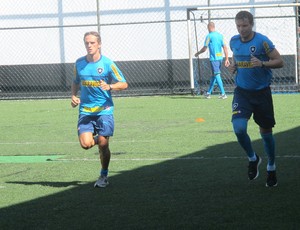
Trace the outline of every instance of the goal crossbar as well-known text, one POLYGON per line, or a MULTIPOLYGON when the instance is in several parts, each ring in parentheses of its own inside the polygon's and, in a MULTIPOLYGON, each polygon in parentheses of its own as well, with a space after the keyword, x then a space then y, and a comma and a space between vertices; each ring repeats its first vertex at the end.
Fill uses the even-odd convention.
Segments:
POLYGON ((281 4, 260 4, 254 5, 256 4, 248 5, 241 5, 223 6, 213 6, 201 7, 191 8, 187 8, 187 11, 202 10, 212 10, 229 9, 240 9, 257 8, 264 8, 281 7, 295 7, 300 6, 300 3, 285 3, 281 4))

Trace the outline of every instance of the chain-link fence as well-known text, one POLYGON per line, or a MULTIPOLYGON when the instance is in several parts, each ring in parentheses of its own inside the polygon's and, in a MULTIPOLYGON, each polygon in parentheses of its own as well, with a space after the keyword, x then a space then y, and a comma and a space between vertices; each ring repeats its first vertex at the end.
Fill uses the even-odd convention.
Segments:
MULTIPOLYGON (((83 34, 88 31, 99 31, 102 38, 102 53, 116 62, 124 74, 129 84, 129 89, 115 94, 118 95, 147 95, 191 93, 189 62, 189 53, 187 27, 187 8, 203 6, 242 4, 250 2, 245 0, 234 0, 230 1, 214 0, 209 1, 190 0, 186 1, 174 0, 141 1, 135 0, 89 0, 85 1, 61 0, 1 0, 0 5, 0 37, 1 41, 0 72, 0 99, 29 98, 61 98, 70 96, 70 88, 73 77, 73 64, 77 58, 84 56, 86 52, 83 42, 83 34)), ((202 33, 208 30, 204 29, 197 29, 199 44, 202 44, 202 33)), ((225 87, 233 83, 229 78, 225 82, 225 87)), ((267 26, 275 26, 271 19, 267 26)), ((199 24, 199 18, 195 18, 195 23, 199 24)), ((201 74, 209 76, 204 70, 201 74)), ((231 18, 230 24, 235 23, 231 18)), ((273 33, 272 38, 277 35, 273 33)))
MULTIPOLYGON (((204 45, 204 40, 208 32, 207 26, 210 21, 215 23, 217 31, 224 35, 224 41, 228 44, 231 37, 238 33, 235 24, 235 15, 241 10, 249 10, 254 16, 254 30, 268 36, 273 42, 277 50, 280 52, 285 64, 283 68, 279 69, 273 69, 272 91, 277 92, 299 92, 299 58, 297 50, 299 50, 298 43, 299 39, 298 30, 298 17, 297 4, 266 4, 264 5, 254 5, 218 7, 203 7, 188 9, 189 24, 190 56, 193 71, 190 72, 194 74, 191 77, 195 93, 204 92, 209 88, 211 74, 211 70, 208 52, 196 59, 192 56, 204 45)), ((224 66, 222 70, 222 75, 225 91, 232 92, 234 88, 234 82, 233 77, 224 66)), ((229 48, 229 57, 232 57, 232 53, 229 48)))

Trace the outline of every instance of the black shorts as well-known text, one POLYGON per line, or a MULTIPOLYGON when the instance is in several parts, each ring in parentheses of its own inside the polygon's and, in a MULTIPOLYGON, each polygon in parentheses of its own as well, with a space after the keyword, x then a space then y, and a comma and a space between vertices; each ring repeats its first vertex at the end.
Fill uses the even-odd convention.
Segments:
POLYGON ((232 103, 232 119, 243 118, 250 119, 253 113, 253 118, 256 123, 261 127, 267 129, 272 128, 276 124, 275 120, 272 96, 270 87, 265 88, 261 90, 255 91, 250 91, 237 87, 234 91, 234 95, 232 103))

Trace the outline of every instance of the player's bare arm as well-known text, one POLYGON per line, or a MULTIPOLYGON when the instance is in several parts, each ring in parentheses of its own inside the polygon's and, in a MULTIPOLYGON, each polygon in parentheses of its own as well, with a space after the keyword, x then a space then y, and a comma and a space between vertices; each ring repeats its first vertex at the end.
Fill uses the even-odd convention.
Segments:
POLYGON ((227 46, 223 46, 223 48, 225 56, 225 62, 224 63, 225 67, 227 67, 231 64, 230 63, 228 56, 228 50, 227 46))
POLYGON ((233 74, 237 71, 237 67, 235 61, 234 62, 234 57, 232 57, 232 63, 231 61, 228 67, 227 67, 230 73, 233 74))
POLYGON ((273 51, 268 54, 268 55, 270 59, 268 62, 264 62, 262 63, 265 67, 270 68, 282 68, 284 65, 284 63, 281 57, 281 56, 277 50, 278 49, 274 49, 273 51))
POLYGON ((268 54, 268 57, 271 59, 268 61, 262 61, 254 56, 252 54, 251 57, 251 63, 253 67, 258 67, 275 68, 282 68, 284 63, 279 53, 275 48, 273 51, 268 54))
POLYGON ((195 55, 195 57, 197 57, 202 53, 204 53, 207 49, 207 47, 205 46, 203 46, 200 51, 198 51, 195 55))
POLYGON ((112 84, 107 84, 105 81, 101 80, 100 83, 100 87, 104 90, 123 90, 127 88, 128 87, 128 83, 126 82, 119 82, 112 84))
POLYGON ((79 84, 77 84, 73 83, 71 89, 72 96, 71 97, 71 105, 74 109, 79 103, 80 105, 80 99, 76 96, 79 89, 79 84))

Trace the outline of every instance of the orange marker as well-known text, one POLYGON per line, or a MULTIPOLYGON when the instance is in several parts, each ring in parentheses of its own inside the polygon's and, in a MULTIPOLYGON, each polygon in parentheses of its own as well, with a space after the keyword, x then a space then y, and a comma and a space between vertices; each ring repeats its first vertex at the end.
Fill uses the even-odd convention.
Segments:
POLYGON ((196 118, 196 122, 203 122, 206 121, 202 118, 196 118))

